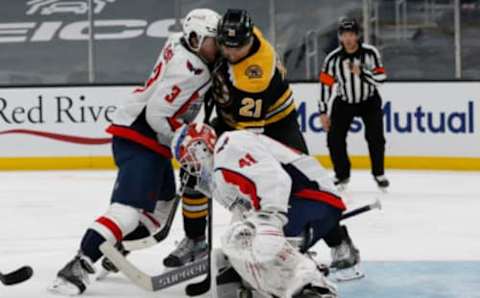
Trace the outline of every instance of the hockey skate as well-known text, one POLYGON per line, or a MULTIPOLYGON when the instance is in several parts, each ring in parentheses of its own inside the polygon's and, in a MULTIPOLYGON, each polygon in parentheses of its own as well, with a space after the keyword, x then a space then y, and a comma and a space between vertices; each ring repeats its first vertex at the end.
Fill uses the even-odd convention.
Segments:
POLYGON ((348 178, 340 179, 336 177, 333 180, 334 184, 337 188, 339 192, 342 192, 346 190, 350 179, 348 178))
POLYGON ((330 265, 330 275, 332 279, 339 282, 355 280, 360 279, 364 277, 364 273, 360 270, 359 266, 360 258, 359 251, 353 244, 350 238, 347 233, 347 237, 341 243, 341 244, 333 248, 331 252, 332 256, 332 262, 330 265))
POLYGON ((94 274, 95 272, 93 265, 89 259, 81 254, 78 254, 75 258, 65 265, 57 274, 57 278, 49 289, 51 291, 59 294, 66 295, 79 295, 83 293, 89 283, 89 274, 94 274))
POLYGON ((382 192, 387 192, 387 188, 388 188, 390 184, 388 179, 387 179, 385 175, 380 175, 378 176, 374 176, 374 179, 377 184, 377 185, 382 192))
POLYGON ((204 237, 200 239, 192 239, 185 237, 178 245, 176 249, 168 256, 163 260, 164 266, 171 268, 183 266, 190 262, 192 262, 205 257, 208 255, 208 246, 206 242, 204 237))

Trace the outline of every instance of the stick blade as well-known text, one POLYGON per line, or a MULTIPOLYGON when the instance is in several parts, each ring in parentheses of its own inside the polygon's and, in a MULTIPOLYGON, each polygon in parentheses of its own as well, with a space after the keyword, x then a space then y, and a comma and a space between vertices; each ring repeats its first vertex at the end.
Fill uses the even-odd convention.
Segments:
POLYGON ((33 269, 29 266, 24 266, 10 273, 6 274, 2 274, 0 275, 0 279, 4 285, 14 285, 20 283, 29 279, 33 274, 33 269))
POLYGON ((148 291, 153 291, 152 278, 148 275, 136 267, 130 262, 109 242, 105 241, 100 247, 100 251, 124 274, 127 278, 138 286, 148 291))
POLYGON ((187 295, 192 297, 193 296, 198 296, 203 294, 209 291, 211 282, 210 278, 210 274, 208 274, 206 278, 200 282, 196 283, 188 284, 185 289, 187 295))
POLYGON ((382 210, 382 204, 379 198, 377 198, 379 197, 375 198, 375 202, 372 204, 372 208, 375 209, 382 210))

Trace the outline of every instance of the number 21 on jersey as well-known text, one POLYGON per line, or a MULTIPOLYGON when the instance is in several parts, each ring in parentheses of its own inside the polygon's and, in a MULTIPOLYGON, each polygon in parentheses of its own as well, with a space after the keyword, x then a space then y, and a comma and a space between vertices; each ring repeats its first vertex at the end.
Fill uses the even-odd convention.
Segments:
POLYGON ((253 98, 245 97, 241 102, 242 106, 239 111, 239 115, 245 117, 261 118, 262 104, 262 99, 260 99, 254 100, 253 98))

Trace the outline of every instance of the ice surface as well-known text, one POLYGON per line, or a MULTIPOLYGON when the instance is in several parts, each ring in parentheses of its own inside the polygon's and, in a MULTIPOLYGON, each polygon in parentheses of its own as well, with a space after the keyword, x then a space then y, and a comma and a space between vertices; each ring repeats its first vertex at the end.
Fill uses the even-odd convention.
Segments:
MULTIPOLYGON (((437 297, 480 297, 480 172, 387 171, 392 185, 387 195, 378 191, 368 171, 353 171, 349 188, 343 195, 350 209, 372 202, 378 196, 383 204, 383 211, 374 211, 345 221, 349 228, 351 236, 361 252, 367 277, 360 281, 340 285, 342 297, 364 298, 369 297, 437 297)), ((94 219, 103 213, 108 205, 115 175, 115 171, 53 171, 49 172, 0 172, 0 271, 8 272, 24 264, 30 264, 35 269, 35 276, 27 282, 13 287, 0 287, 0 297, 16 298, 25 297, 59 297, 46 291, 56 273, 76 252, 82 234, 94 219)), ((184 297, 184 284, 156 293, 146 292, 132 284, 120 273, 100 282, 93 281, 84 297, 184 297)), ((179 213, 169 238, 154 248, 133 253, 130 259, 147 272, 159 274, 162 270, 162 260, 174 246, 174 241, 184 237, 179 213)), ((214 238, 218 239, 229 220, 229 214, 214 204, 214 238)), ((315 247, 321 260, 329 261, 329 251, 321 244, 315 247)))

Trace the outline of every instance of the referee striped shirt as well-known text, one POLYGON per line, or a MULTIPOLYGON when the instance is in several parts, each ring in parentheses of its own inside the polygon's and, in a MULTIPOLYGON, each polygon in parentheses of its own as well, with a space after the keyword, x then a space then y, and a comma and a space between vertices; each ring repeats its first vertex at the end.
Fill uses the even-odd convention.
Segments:
POLYGON ((342 46, 339 47, 327 55, 319 78, 321 91, 319 105, 320 113, 326 113, 328 109, 328 102, 332 94, 333 85, 337 84, 336 89, 336 96, 346 102, 353 104, 360 103, 374 95, 376 88, 386 80, 386 76, 379 52, 375 47, 370 45, 361 43, 358 50, 354 53, 350 54, 346 52, 342 46), (351 70, 352 65, 358 65, 361 71, 360 75, 355 75, 351 70))

